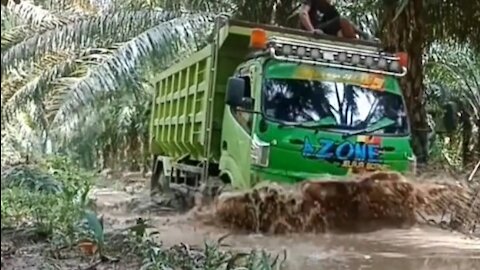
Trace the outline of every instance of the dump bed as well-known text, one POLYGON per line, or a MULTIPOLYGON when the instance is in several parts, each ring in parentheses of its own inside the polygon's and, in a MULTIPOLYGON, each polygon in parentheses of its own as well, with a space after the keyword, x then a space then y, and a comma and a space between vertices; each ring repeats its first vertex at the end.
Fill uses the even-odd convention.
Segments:
MULTIPOLYGON (((266 29, 268 36, 291 37, 297 40, 319 41, 302 31, 272 26, 254 24, 237 21, 229 21, 220 28, 215 38, 210 44, 200 51, 174 65, 157 76, 153 82, 154 88, 154 96, 150 127, 150 146, 152 154, 179 158, 190 155, 190 159, 218 161, 220 156, 220 149, 221 127, 224 109, 225 94, 228 77, 233 75, 237 66, 243 62, 248 53, 249 40, 252 28, 259 28, 266 29)), ((323 36, 321 42, 337 46, 342 45, 359 49, 375 50, 375 44, 359 41, 353 42, 331 37, 323 36)))

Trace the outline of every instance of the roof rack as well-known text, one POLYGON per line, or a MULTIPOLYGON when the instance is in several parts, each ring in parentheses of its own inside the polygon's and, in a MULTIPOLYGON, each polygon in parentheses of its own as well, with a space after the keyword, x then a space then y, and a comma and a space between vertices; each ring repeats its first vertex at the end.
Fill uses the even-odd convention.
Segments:
POLYGON ((326 66, 338 68, 354 70, 401 77, 407 73, 407 68, 401 64, 400 56, 374 49, 359 48, 352 46, 338 44, 334 45, 319 40, 315 42, 275 36, 269 39, 267 45, 267 49, 271 57, 277 60, 326 66))

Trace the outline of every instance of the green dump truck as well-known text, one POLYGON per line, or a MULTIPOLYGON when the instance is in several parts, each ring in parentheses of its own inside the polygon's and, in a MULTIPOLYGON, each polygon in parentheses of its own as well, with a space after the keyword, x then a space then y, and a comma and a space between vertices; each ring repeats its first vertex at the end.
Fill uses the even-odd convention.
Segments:
POLYGON ((213 41, 205 48, 168 69, 157 77, 150 126, 150 140, 154 161, 152 187, 163 181, 197 183, 210 177, 217 177, 237 188, 249 188, 261 181, 294 182, 331 175, 340 176, 363 172, 388 169, 403 172, 415 168, 416 162, 410 143, 410 129, 399 79, 406 74, 406 55, 383 52, 377 44, 358 40, 348 40, 327 36, 315 37, 300 30, 228 20, 219 23, 213 41))

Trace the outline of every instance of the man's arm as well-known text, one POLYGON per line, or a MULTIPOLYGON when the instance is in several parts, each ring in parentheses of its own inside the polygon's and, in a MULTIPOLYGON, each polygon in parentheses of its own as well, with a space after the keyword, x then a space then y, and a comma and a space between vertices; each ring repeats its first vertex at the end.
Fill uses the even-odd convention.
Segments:
POLYGON ((367 39, 371 36, 368 33, 363 31, 356 25, 351 21, 347 19, 346 18, 351 25, 356 33, 365 39, 367 39))
POLYGON ((313 32, 314 30, 314 28, 311 21, 310 22, 309 13, 311 6, 310 0, 307 0, 302 3, 302 4, 300 12, 300 20, 302 24, 307 30, 308 31, 313 32))

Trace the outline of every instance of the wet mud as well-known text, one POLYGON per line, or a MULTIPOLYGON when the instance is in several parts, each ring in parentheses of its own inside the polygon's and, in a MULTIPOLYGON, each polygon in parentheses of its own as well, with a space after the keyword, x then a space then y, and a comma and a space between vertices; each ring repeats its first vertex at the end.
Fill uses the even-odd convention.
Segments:
POLYGON ((477 269, 480 264, 480 240, 475 234, 474 223, 478 221, 480 207, 471 204, 474 195, 471 190, 456 184, 422 183, 413 183, 400 176, 391 175, 386 176, 376 175, 355 179, 349 185, 335 184, 328 185, 324 182, 309 181, 295 187, 284 187, 274 184, 246 192, 224 193, 210 205, 199 205, 187 213, 180 214, 163 207, 150 198, 145 190, 123 191, 104 189, 95 191, 93 195, 97 202, 98 209, 104 216, 106 226, 115 229, 130 226, 139 216, 147 219, 154 230, 159 232, 157 239, 167 245, 174 245, 180 242, 201 246, 206 241, 215 241, 228 234, 223 243, 223 248, 244 251, 256 248, 287 256, 286 269, 368 269, 378 270, 461 269, 477 269))

